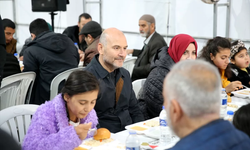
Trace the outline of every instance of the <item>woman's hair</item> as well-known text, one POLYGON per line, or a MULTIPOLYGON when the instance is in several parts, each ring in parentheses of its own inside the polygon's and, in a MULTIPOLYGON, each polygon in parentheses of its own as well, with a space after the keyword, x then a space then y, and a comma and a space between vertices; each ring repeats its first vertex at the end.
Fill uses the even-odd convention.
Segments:
POLYGON ((233 119, 233 125, 238 129, 244 132, 250 137, 250 104, 246 104, 248 105, 245 105, 238 109, 235 113, 233 119))
MULTIPOLYGON (((235 47, 237 52, 232 55, 231 59, 234 60, 235 60, 235 56, 242 50, 246 49, 246 50, 248 49, 244 46, 246 45, 240 45, 240 42, 242 41, 238 40, 232 43, 232 48, 234 47, 235 47)), ((232 51, 232 50, 231 48, 231 53, 232 51)))
POLYGON ((61 91, 61 92, 63 96, 66 92, 69 96, 71 96, 82 93, 90 91, 99 90, 99 83, 96 77, 92 74, 86 71, 80 70, 79 70, 71 73, 65 83, 64 86, 61 91))
MULTIPOLYGON (((211 59, 210 54, 210 53, 215 57, 217 53, 219 53, 221 49, 223 49, 228 48, 230 51, 231 47, 231 44, 229 40, 225 38, 217 36, 218 37, 216 37, 212 39, 208 40, 206 46, 204 46, 199 57, 200 59, 204 59, 204 60, 209 62, 214 65, 215 65, 211 59)), ((225 71, 225 75, 228 79, 229 78, 231 73, 230 66, 228 65, 225 71)))

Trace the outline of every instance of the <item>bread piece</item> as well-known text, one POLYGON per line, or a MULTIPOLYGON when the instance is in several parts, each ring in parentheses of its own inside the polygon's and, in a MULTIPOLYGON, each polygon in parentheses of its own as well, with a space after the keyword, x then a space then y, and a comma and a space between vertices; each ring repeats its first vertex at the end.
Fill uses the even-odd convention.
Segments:
POLYGON ((100 128, 97 130, 97 134, 93 137, 95 140, 100 140, 109 139, 111 135, 110 131, 108 129, 104 128, 100 128))

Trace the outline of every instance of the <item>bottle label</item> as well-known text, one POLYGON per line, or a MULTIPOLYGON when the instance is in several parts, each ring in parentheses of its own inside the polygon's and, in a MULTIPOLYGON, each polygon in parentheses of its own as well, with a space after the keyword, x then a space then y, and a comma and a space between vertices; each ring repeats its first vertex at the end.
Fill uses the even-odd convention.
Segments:
POLYGON ((224 98, 222 100, 222 105, 227 105, 227 100, 228 99, 224 98))
POLYGON ((126 147, 126 150, 140 150, 140 149, 139 145, 138 147, 126 147))
POLYGON ((167 123, 165 119, 160 119, 160 126, 167 126, 167 123))

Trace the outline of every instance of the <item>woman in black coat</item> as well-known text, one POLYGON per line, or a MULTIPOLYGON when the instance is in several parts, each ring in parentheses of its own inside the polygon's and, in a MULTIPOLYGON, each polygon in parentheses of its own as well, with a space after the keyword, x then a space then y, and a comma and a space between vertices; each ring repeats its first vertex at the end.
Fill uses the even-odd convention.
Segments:
POLYGON ((162 93, 163 85, 163 81, 165 77, 171 69, 172 66, 176 63, 182 60, 191 59, 196 59, 197 55, 197 44, 195 40, 190 36, 186 34, 180 34, 173 37, 173 38, 170 43, 169 47, 166 46, 158 50, 153 60, 150 73, 146 80, 140 95, 139 94, 139 98, 140 108, 141 108, 144 115, 145 119, 148 119, 153 118, 159 116, 161 109, 162 111, 163 99, 162 93))

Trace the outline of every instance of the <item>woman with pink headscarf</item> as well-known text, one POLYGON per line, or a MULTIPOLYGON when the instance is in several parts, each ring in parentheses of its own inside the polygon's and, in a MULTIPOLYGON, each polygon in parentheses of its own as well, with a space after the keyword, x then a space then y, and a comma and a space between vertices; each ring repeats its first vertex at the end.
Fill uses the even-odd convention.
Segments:
POLYGON ((140 95, 139 96, 139 101, 142 111, 146 120, 147 119, 153 118, 159 116, 161 109, 162 111, 163 100, 162 91, 163 81, 165 77, 171 69, 172 66, 176 63, 183 60, 194 59, 196 59, 197 55, 197 44, 194 38, 186 34, 179 34, 175 36, 174 36, 172 40, 170 42, 170 46, 168 47, 166 46, 158 50, 151 64, 151 70, 149 75, 146 80, 140 95))

